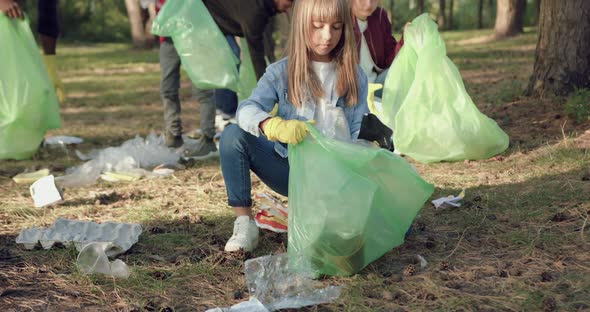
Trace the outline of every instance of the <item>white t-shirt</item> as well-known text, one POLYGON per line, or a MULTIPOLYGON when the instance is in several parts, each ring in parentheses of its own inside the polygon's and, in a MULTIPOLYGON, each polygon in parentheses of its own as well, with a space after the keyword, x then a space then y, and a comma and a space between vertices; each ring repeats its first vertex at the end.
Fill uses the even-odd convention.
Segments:
POLYGON ((371 56, 366 39, 363 33, 368 27, 368 21, 364 21, 357 18, 357 22, 361 33, 360 59, 360 65, 363 70, 367 76, 369 82, 375 82, 377 77, 377 73, 373 70, 376 66, 371 56))
POLYGON ((337 97, 335 94, 336 68, 336 64, 333 62, 318 62, 312 61, 312 68, 320 81, 325 94, 321 98, 317 99, 318 103, 312 103, 309 101, 304 101, 302 107, 298 108, 298 115, 304 117, 308 120, 316 119, 315 115, 317 110, 316 108, 322 106, 329 106, 336 107, 337 97))

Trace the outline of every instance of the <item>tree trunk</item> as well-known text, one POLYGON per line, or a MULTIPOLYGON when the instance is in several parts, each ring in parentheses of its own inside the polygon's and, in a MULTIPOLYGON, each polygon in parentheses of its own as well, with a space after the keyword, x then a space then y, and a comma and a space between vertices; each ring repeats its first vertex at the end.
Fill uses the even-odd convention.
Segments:
POLYGON ((133 44, 136 47, 145 47, 146 41, 140 6, 138 0, 125 0, 125 4, 126 6, 130 24, 133 44))
POLYGON ((495 25, 495 36, 498 38, 508 37, 516 35, 523 32, 524 15, 526 8, 526 0, 497 0, 497 11, 495 25))
POLYGON ((488 25, 493 25, 495 21, 494 16, 494 11, 495 13, 494 6, 494 0, 488 0, 488 25))
POLYGON ((438 17, 437 22, 438 20, 438 25, 439 29, 445 29, 446 25, 445 10, 445 0, 439 0, 439 10, 438 17))
POLYGON ((477 20, 478 29, 482 29, 483 27, 483 5, 484 0, 479 0, 478 3, 478 8, 477 6, 478 12, 478 22, 477 20))
POLYGON ((566 95, 578 88, 590 88, 590 1, 584 0, 571 0, 567 1, 555 0, 544 0, 541 4, 539 27, 539 37, 536 49, 534 69, 526 93, 528 95, 539 95, 543 96, 547 94, 566 95))
POLYGON ((418 5, 418 15, 422 14, 425 10, 425 5, 424 0, 419 0, 417 1, 418 5))
POLYGON ((539 23, 540 12, 540 8, 541 0, 534 0, 534 6, 535 14, 534 21, 535 25, 538 25, 539 23))
POLYGON ((450 0, 449 9, 448 27, 449 29, 453 29, 454 25, 453 24, 453 16, 454 4, 454 0, 450 0))

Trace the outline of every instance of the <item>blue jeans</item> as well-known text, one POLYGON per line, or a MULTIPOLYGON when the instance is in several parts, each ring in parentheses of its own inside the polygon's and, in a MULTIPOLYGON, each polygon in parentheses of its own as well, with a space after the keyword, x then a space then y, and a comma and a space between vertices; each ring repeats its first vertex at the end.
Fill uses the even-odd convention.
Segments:
POLYGON ((235 124, 229 124, 222 132, 219 145, 222 171, 227 191, 229 205, 233 207, 252 207, 250 169, 268 186, 274 191, 287 197, 288 193, 289 166, 288 159, 281 156, 274 151, 274 142, 269 141, 262 135, 257 137, 245 131, 235 124))
MULTIPOLYGON (((215 89, 214 94, 216 107, 224 113, 231 116, 235 116, 238 104, 237 95, 235 92, 228 89, 215 89)), ((234 36, 230 35, 226 35, 226 39, 232 51, 236 56, 239 61, 240 57, 240 48, 237 43, 234 36)), ((239 69, 239 63, 238 65, 238 71, 239 69)))

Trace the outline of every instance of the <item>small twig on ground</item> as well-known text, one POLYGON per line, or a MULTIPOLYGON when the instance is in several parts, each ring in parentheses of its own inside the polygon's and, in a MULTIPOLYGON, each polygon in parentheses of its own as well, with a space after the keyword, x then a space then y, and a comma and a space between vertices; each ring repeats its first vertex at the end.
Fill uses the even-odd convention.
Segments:
POLYGON ((450 254, 443 259, 447 259, 451 257, 455 252, 461 243, 465 233, 468 229, 473 228, 470 226, 466 228, 465 228, 461 235, 457 244, 450 254))

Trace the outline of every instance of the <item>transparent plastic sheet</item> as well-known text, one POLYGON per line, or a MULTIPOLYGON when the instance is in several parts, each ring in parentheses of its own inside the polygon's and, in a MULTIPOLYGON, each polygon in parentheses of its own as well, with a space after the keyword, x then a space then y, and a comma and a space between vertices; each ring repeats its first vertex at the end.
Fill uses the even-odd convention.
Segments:
POLYGON ((102 172, 126 172, 133 171, 139 168, 147 168, 163 164, 166 165, 173 165, 177 163, 181 156, 173 150, 165 146, 163 138, 151 132, 145 139, 138 136, 125 142, 120 147, 111 147, 97 151, 92 151, 88 155, 78 154, 85 159, 90 159, 87 162, 77 167, 69 168, 64 176, 56 178, 57 183, 62 187, 79 187, 92 184, 100 177, 102 172))
POLYGON ((338 107, 329 107, 326 105, 320 105, 316 107, 315 120, 315 127, 326 137, 348 142, 351 141, 351 137, 349 125, 342 108, 338 107))
POLYGON ((301 144, 289 146, 289 162, 292 169, 289 178, 288 252, 289 258, 295 264, 295 268, 299 269, 298 261, 305 263, 309 262, 314 271, 321 274, 346 276, 356 273, 388 251, 404 242, 404 237, 413 220, 433 191, 433 186, 423 180, 406 160, 384 149, 366 147, 359 144, 353 144, 327 138, 312 126, 308 126, 311 134, 301 144))
POLYGON ((9 18, 0 12, 0 59, 2 63, 0 71, 0 159, 25 159, 31 157, 38 149, 46 131, 50 129, 60 128, 61 124, 58 102, 54 89, 48 75, 29 25, 28 18, 24 20, 9 18))
POLYGON ((341 286, 330 286, 320 289, 321 283, 313 280, 315 274, 308 263, 299 262, 299 271, 295 272, 290 268, 289 259, 286 254, 279 254, 277 255, 270 255, 248 260, 245 263, 245 272, 247 285, 251 298, 255 298, 263 304, 270 311, 289 308, 297 308, 331 302, 340 297, 341 286))
POLYGON ((98 273, 111 276, 117 278, 121 278, 125 279, 129 277, 130 273, 128 267, 122 260, 118 259, 112 262, 109 261, 106 251, 112 248, 112 243, 98 242, 94 242, 85 245, 80 251, 76 261, 79 270, 84 274, 91 274, 98 273))
POLYGON ((154 21, 151 30, 153 34, 165 37, 171 37, 181 60, 184 69, 195 86, 200 89, 230 89, 237 92, 239 79, 237 66, 238 62, 223 34, 220 30, 201 0, 186 1, 182 0, 167 0, 154 21))
POLYGON ((502 152, 508 147, 508 137, 496 123, 479 111, 466 91, 459 71, 446 54, 445 44, 438 32, 437 26, 426 13, 416 18, 406 29, 404 35, 404 44, 391 66, 385 83, 383 97, 383 116, 378 116, 384 123, 394 130, 394 139, 396 150, 421 162, 455 161, 469 159, 486 159, 502 152))

